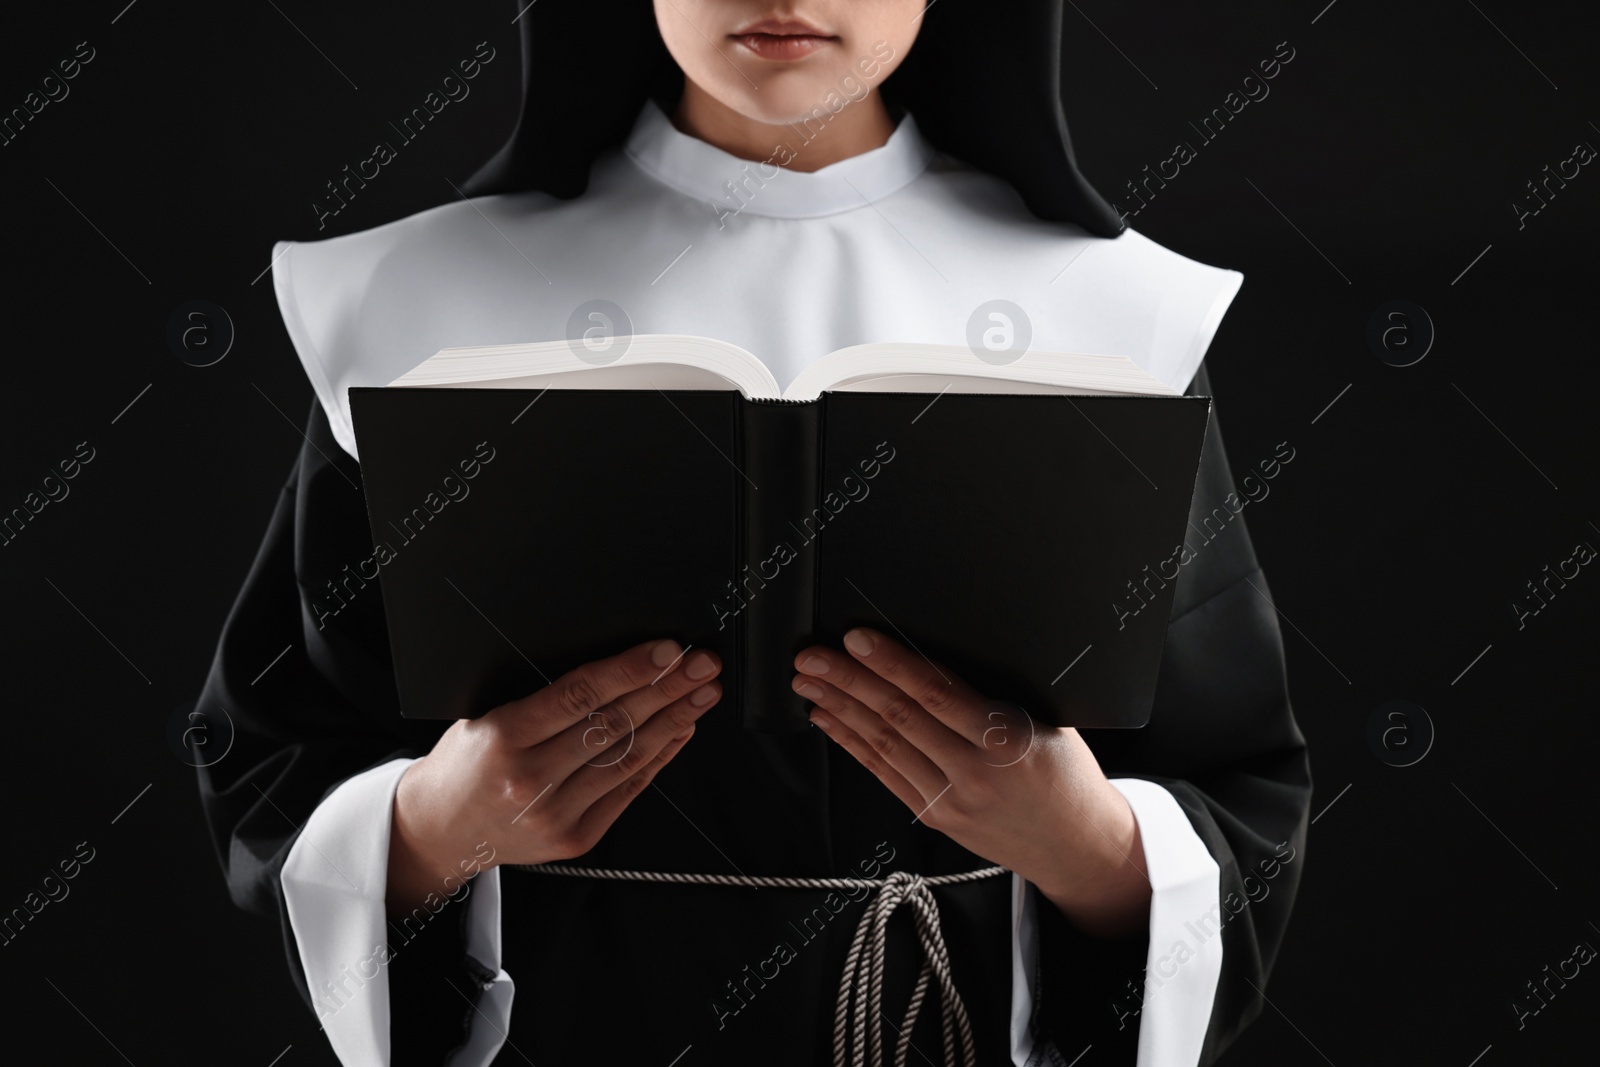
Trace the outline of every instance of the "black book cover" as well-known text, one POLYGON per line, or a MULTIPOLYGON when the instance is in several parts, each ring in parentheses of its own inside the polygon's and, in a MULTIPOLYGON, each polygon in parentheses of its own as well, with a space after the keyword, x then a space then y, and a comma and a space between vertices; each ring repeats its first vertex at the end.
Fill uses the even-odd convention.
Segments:
POLYGON ((1211 399, 1165 397, 837 392, 809 401, 747 399, 735 391, 353 388, 350 396, 403 713, 416 718, 468 718, 533 691, 574 667, 659 636, 715 651, 724 659, 724 700, 711 712, 766 731, 804 728, 806 702, 789 689, 794 654, 813 641, 837 645, 850 626, 868 625, 893 635, 993 697, 1013 702, 1047 723, 1092 728, 1141 726, 1148 719, 1211 399))

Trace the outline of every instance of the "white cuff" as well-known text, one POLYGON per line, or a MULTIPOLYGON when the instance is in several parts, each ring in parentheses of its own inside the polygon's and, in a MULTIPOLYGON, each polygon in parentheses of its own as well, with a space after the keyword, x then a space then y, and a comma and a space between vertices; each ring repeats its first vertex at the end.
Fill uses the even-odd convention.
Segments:
MULTIPOLYGON (((1152 886, 1148 951, 1140 1020, 1137 1067, 1188 1067, 1197 1063, 1209 1024, 1221 967, 1222 953, 1219 867, 1177 801, 1164 787, 1142 779, 1110 780, 1127 801, 1139 826, 1148 876, 1152 886)), ((1013 873, 1012 921, 1013 937, 1012 1058, 1017 1067, 1024 1066, 1034 1046, 1030 1025, 1036 994, 1034 982, 1038 949, 1036 904, 1025 880, 1013 873)))
MULTIPOLYGON (((385 899, 392 801, 402 775, 413 759, 396 759, 350 778, 333 791, 313 812, 288 855, 281 876, 286 907, 310 993, 332 1049, 343 1064, 382 1067, 390 1063, 390 1007, 386 965, 414 933, 387 924, 385 899)), ((485 1067, 505 1040, 514 988, 501 963, 499 870, 479 872, 469 891, 466 951, 496 975, 478 1001, 478 1014, 462 1050, 452 1059, 452 1067, 485 1067)))
POLYGON ((1188 1067, 1198 1063, 1211 1016, 1222 963, 1220 869, 1176 799, 1163 786, 1141 779, 1115 779, 1111 781, 1131 806, 1140 829, 1148 876, 1152 887, 1148 951, 1141 1009, 1137 1067, 1188 1067))
POLYGON ((1034 895, 1028 891, 1028 883, 1014 872, 1011 876, 1012 886, 1012 1003, 1010 1027, 1012 1061, 1016 1067, 1025 1067, 1034 1050, 1034 1040, 1031 1028, 1031 1019, 1036 996, 1035 978, 1038 953, 1037 919, 1034 895))

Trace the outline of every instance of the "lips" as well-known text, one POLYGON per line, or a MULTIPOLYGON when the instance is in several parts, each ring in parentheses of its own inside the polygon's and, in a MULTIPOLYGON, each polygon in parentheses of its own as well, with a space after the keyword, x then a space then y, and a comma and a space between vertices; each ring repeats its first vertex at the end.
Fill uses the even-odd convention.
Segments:
POLYGON ((769 18, 756 22, 731 35, 731 39, 760 58, 779 61, 801 59, 837 41, 837 37, 825 33, 808 23, 797 20, 769 18))
POLYGON ((772 17, 763 19, 742 28, 733 36, 741 36, 751 34, 758 34, 778 36, 807 36, 827 38, 831 36, 819 28, 802 20, 772 17))

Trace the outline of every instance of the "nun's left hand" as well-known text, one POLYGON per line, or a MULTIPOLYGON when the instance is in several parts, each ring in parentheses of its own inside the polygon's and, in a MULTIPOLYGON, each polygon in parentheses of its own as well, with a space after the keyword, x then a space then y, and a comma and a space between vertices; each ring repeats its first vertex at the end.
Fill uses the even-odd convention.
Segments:
POLYGON ((986 698, 939 665, 875 630, 857 627, 844 635, 845 652, 823 646, 808 647, 796 657, 795 691, 816 705, 810 720, 880 780, 920 820, 976 854, 1017 873, 1033 884, 1082 930, 1093 935, 1116 938, 1146 925, 1151 894, 1137 821, 1123 796, 1111 785, 1077 730, 1039 724, 1015 707, 986 698))

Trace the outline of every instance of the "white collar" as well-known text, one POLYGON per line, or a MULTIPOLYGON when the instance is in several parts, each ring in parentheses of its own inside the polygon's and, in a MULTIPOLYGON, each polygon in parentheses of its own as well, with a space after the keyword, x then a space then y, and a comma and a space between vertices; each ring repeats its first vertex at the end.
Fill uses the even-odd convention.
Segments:
POLYGON ((625 154, 649 176, 679 192, 733 212, 784 218, 818 217, 858 209, 889 195, 910 183, 925 170, 935 150, 921 135, 911 115, 907 113, 884 145, 808 173, 783 168, 779 163, 804 146, 803 128, 786 127, 786 142, 777 145, 770 161, 746 161, 678 130, 655 102, 647 101, 625 144, 625 154))

